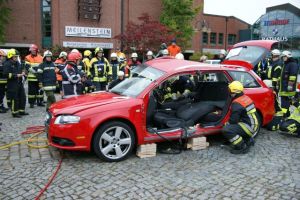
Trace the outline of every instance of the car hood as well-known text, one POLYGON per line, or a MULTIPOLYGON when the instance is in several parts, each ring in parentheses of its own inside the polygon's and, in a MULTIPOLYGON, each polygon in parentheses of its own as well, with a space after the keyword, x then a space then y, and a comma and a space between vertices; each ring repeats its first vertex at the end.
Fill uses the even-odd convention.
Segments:
POLYGON ((99 92, 97 93, 92 93, 78 96, 62 100, 51 105, 50 110, 49 108, 50 111, 54 116, 62 114, 74 114, 83 110, 89 109, 100 106, 114 103, 122 101, 126 101, 132 97, 122 96, 108 92, 99 92))

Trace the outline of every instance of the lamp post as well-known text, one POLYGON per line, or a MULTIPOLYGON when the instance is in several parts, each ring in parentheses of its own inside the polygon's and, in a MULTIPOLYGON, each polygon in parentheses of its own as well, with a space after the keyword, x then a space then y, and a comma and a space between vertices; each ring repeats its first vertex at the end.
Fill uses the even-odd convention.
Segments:
POLYGON ((195 32, 201 32, 200 37, 200 51, 202 55, 203 53, 203 45, 204 47, 203 38, 203 34, 205 33, 209 34, 211 33, 211 29, 208 22, 204 19, 197 21, 195 25, 195 32), (198 29, 198 25, 200 25, 199 27, 198 29))

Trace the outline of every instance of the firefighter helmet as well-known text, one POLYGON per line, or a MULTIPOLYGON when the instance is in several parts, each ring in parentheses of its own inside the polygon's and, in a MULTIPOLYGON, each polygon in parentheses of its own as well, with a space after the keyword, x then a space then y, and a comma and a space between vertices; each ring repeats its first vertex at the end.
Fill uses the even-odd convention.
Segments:
POLYGON ((115 53, 111 53, 111 56, 109 57, 113 58, 117 58, 117 54, 115 53))
POLYGON ((103 49, 99 47, 98 46, 95 50, 95 55, 100 52, 101 53, 103 53, 103 49))
POLYGON ((289 58, 293 56, 292 55, 290 51, 285 50, 285 51, 282 52, 282 56, 285 56, 289 58))
POLYGON ((120 76, 124 76, 124 72, 122 71, 118 71, 117 75, 120 76))
POLYGON ((221 54, 226 55, 227 53, 225 49, 221 49, 219 54, 221 54))
POLYGON ((137 58, 138 57, 137 53, 132 53, 131 56, 131 58, 137 58))
POLYGON ((89 50, 85 50, 84 52, 84 56, 88 57, 91 56, 92 52, 89 50))
POLYGON ((166 56, 169 55, 169 51, 166 49, 165 48, 162 52, 162 54, 166 56))
POLYGON ((271 51, 271 54, 274 56, 280 56, 281 52, 277 49, 275 49, 271 51))
POLYGON ((75 53, 79 53, 79 50, 77 49, 72 49, 71 52, 72 53, 77 52, 75 53))
POLYGON ((18 56, 19 54, 19 52, 15 49, 10 49, 9 51, 8 49, 7 56, 8 60, 9 59, 13 57, 14 56, 18 56))
POLYGON ((149 56, 153 56, 153 52, 152 51, 148 51, 146 55, 149 56))
POLYGON ((73 52, 69 53, 69 54, 67 58, 67 61, 76 62, 78 61, 76 60, 80 60, 82 57, 81 53, 77 52, 73 52))
POLYGON ((33 44, 29 46, 31 47, 29 49, 30 53, 31 51, 35 51, 38 52, 38 48, 37 45, 33 44))
POLYGON ((184 60, 184 55, 182 53, 178 53, 177 55, 176 53, 175 59, 184 60))
POLYGON ((0 49, 0 56, 7 56, 5 52, 4 51, 0 49))
POLYGON ((48 57, 52 57, 52 52, 48 50, 46 50, 43 55, 43 58, 48 57))
POLYGON ((59 58, 66 57, 67 57, 67 53, 63 51, 59 54, 59 58))
POLYGON ((242 83, 238 81, 234 81, 230 83, 229 86, 228 86, 231 93, 239 93, 243 92, 243 90, 244 88, 242 83))

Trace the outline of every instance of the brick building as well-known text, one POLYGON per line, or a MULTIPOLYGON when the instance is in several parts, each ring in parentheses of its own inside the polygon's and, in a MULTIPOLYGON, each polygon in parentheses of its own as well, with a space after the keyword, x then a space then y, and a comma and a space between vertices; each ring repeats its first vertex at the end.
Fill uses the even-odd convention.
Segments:
MULTIPOLYGON (((19 48, 27 48, 30 44, 34 43, 41 47, 46 48, 57 45, 73 48, 84 49, 92 49, 99 46, 109 50, 121 45, 113 38, 126 29, 126 24, 130 21, 136 22, 138 17, 145 12, 158 21, 162 8, 161 0, 68 0, 27 0, 19 1, 11 0, 8 4, 12 10, 11 15, 11 20, 6 30, 6 43, 0 46, 2 48, 8 48, 12 47, 19 48)), ((216 53, 217 50, 227 48, 231 45, 239 41, 239 30, 248 28, 248 24, 234 17, 228 17, 205 14, 201 11, 194 21, 195 32, 192 43, 192 47, 186 50, 186 52, 203 51, 216 53)), ((194 0, 194 6, 203 4, 203 0, 194 0)))

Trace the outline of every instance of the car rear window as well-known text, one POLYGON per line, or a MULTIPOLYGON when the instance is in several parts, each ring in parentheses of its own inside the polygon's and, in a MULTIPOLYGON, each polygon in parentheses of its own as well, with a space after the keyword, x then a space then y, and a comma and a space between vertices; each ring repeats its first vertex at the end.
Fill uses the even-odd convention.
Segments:
POLYGON ((261 87, 254 77, 249 73, 248 72, 238 71, 229 71, 230 76, 235 80, 241 82, 243 84, 244 88, 254 88, 261 87))

